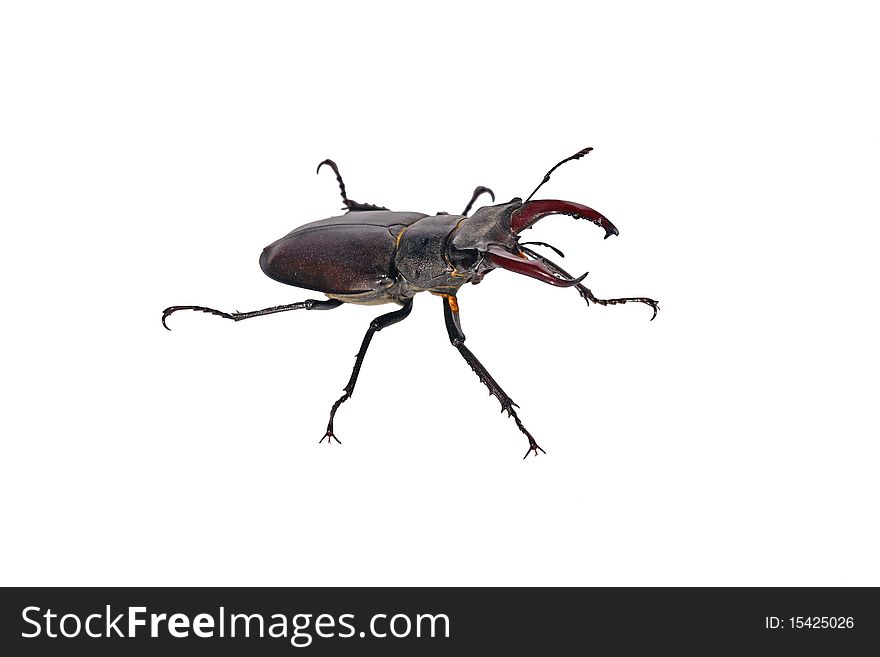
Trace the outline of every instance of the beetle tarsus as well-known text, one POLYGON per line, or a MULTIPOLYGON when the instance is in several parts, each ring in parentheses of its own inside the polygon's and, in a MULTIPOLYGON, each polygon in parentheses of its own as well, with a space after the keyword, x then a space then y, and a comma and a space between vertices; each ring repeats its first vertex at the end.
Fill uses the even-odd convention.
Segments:
POLYGON ((169 316, 175 312, 182 310, 190 310, 208 313, 236 321, 234 314, 226 313, 222 311, 200 306, 173 306, 165 309, 163 312, 161 321, 166 330, 172 330, 167 325, 166 321, 169 316))
POLYGON ((653 321, 657 316, 659 309, 659 302, 649 298, 636 297, 630 298, 600 299, 594 296, 588 288, 585 288, 588 300, 603 306, 622 304, 630 302, 642 303, 651 307, 653 311, 652 316, 649 321, 653 321))
POLYGON ((536 457, 539 450, 546 455, 546 452, 537 443, 533 437, 523 424, 514 411, 512 415, 520 431, 525 434, 529 441, 529 449, 524 457, 524 459, 533 451, 536 457))
POLYGON ((335 436, 332 430, 328 430, 318 443, 321 444, 326 439, 328 439, 328 445, 331 444, 334 439, 338 444, 342 444, 340 440, 335 436))
MULTIPOLYGON (((334 439, 340 444, 342 443, 335 435, 333 427, 334 419, 336 412, 341 404, 351 397, 354 387, 350 379, 349 384, 345 387, 343 396, 338 399, 333 405, 330 412, 330 416, 326 432, 319 442, 320 445, 327 438, 329 445, 334 439)), ((356 360, 356 369, 359 370, 359 362, 356 360)), ((357 375, 353 372, 353 376, 355 380, 357 375)), ((363 361, 361 357, 359 361, 363 361)))
MULTIPOLYGON (((659 302, 650 298, 642 297, 603 299, 598 298, 585 286, 579 283, 575 286, 581 296, 588 304, 591 302, 605 306, 623 304, 630 302, 642 303, 650 306, 653 310, 652 318, 648 321, 653 321, 657 315, 659 310, 659 302)), ((572 278, 568 273, 559 266, 540 254, 526 247, 522 247, 523 252, 532 257, 544 263, 548 268, 561 276, 572 278)))
POLYGON ((659 309, 659 302, 650 298, 640 297, 624 298, 602 299, 596 297, 589 289, 582 285, 578 285, 578 291, 588 304, 590 302, 605 306, 623 304, 630 302, 642 303, 651 307, 653 311, 652 316, 649 321, 653 321, 657 316, 659 309))
POLYGON ((254 311, 228 313, 207 307, 195 306, 174 306, 164 309, 162 317, 162 324, 167 330, 171 330, 166 323, 167 318, 173 313, 182 310, 190 310, 208 313, 238 322, 249 318, 300 309, 313 310, 325 310, 339 307, 344 302, 333 299, 323 300, 308 299, 304 301, 290 304, 275 306, 254 311))

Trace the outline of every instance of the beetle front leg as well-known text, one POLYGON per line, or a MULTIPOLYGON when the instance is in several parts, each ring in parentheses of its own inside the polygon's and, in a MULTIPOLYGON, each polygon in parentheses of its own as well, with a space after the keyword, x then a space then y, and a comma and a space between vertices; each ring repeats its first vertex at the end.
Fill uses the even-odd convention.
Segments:
POLYGON ((504 391, 475 356, 464 344, 466 338, 461 328, 457 300, 455 295, 444 295, 444 315, 446 326, 450 341, 458 350, 482 382, 488 387, 490 394, 495 396, 501 404, 502 412, 506 411, 514 420, 518 428, 528 439, 530 446, 524 457, 525 459, 532 451, 536 456, 539 450, 546 454, 523 424, 514 409, 517 405, 504 391))
MULTIPOLYGON (((598 298, 585 286, 579 282, 575 287, 584 300, 588 303, 592 302, 603 306, 623 304, 631 302, 642 303, 651 307, 653 312, 650 322, 656 317, 659 310, 659 302, 650 298, 642 297, 603 299, 598 298)), ((523 252, 536 259, 544 263, 549 269, 558 274, 567 278, 572 278, 569 274, 558 265, 531 249, 525 247, 520 243, 523 252)), ((545 243, 544 246, 550 246, 545 243)), ((554 247, 550 247, 557 251, 554 247)))
POLYGON ((377 332, 401 321, 409 315, 412 309, 413 301, 409 298, 401 309, 378 317, 372 321, 369 328, 364 336, 361 346, 356 356, 356 361, 350 378, 344 389, 344 393, 332 406, 326 433, 320 440, 319 444, 327 439, 329 445, 334 440, 341 445, 338 438, 334 435, 333 428, 334 417, 340 405, 352 396, 363 361, 373 336, 377 332))

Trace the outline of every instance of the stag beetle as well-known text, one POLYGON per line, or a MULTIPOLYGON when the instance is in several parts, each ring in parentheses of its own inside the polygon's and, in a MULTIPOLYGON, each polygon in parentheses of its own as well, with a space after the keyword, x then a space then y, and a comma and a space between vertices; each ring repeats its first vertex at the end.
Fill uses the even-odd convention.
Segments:
POLYGON ((643 297, 600 299, 581 283, 587 274, 574 278, 550 260, 528 246, 544 246, 564 257, 561 251, 544 242, 520 242, 519 234, 547 215, 562 214, 590 221, 605 230, 605 239, 619 231, 606 217, 588 206, 561 200, 530 200, 559 166, 588 154, 593 148, 585 148, 553 166, 525 202, 517 197, 506 203, 481 207, 471 216, 467 215, 478 198, 487 193, 495 202, 495 195, 488 187, 478 186, 461 215, 392 211, 385 207, 350 200, 336 162, 328 159, 319 163, 317 172, 327 165, 336 175, 345 211, 343 215, 307 223, 266 247, 260 256, 260 266, 267 276, 282 283, 323 293, 327 300, 314 299, 247 312, 228 313, 201 306, 173 306, 164 310, 161 321, 167 330, 166 318, 178 310, 202 311, 235 321, 292 310, 330 310, 347 303, 369 305, 396 303, 402 308, 373 319, 357 353, 353 371, 341 397, 332 406, 326 432, 319 442, 341 443, 334 433, 334 417, 341 404, 352 396, 363 361, 374 334, 405 319, 411 313, 414 295, 425 290, 442 298, 446 326, 450 341, 530 442, 528 453, 544 452, 520 420, 515 404, 465 344, 456 294, 465 283, 478 284, 486 274, 498 268, 529 276, 556 287, 575 287, 585 302, 608 305, 638 302, 652 306, 654 319, 659 308, 658 301, 643 297))

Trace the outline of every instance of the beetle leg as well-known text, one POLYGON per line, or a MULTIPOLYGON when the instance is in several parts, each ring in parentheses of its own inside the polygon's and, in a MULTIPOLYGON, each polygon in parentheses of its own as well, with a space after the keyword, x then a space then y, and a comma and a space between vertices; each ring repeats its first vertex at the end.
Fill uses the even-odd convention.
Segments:
POLYGON ((351 211, 389 210, 388 208, 366 203, 360 203, 350 200, 347 196, 345 185, 335 162, 330 159, 326 159, 319 163, 316 173, 320 172, 322 166, 327 165, 334 171, 339 185, 340 191, 344 204, 343 210, 351 211))
POLYGON ((494 192, 490 189, 486 187, 482 186, 476 187, 470 200, 464 210, 461 214, 466 217, 471 209, 476 200, 484 193, 489 194, 493 202, 495 201, 495 197, 494 192))
POLYGON ((327 439, 329 445, 334 440, 341 445, 338 438, 334 435, 333 428, 334 417, 340 405, 352 396, 363 361, 374 334, 379 331, 403 320, 409 315, 412 309, 413 302, 410 298, 404 304, 402 308, 396 311, 382 315, 373 320, 364 337, 360 348, 356 356, 356 361, 350 378, 344 389, 344 393, 332 406, 326 433, 319 442, 320 443, 327 439))
MULTIPOLYGON (((604 306, 622 304, 629 302, 636 302, 643 303, 652 307, 653 311, 651 321, 655 318, 659 310, 659 302, 650 298, 640 297, 626 298, 602 299, 595 297, 591 291, 584 285, 578 283, 575 287, 588 304, 591 302, 604 306)), ((561 276, 570 277, 563 269, 542 255, 520 244, 523 252, 542 262, 551 270, 561 276)))
POLYGON ((321 310, 337 308, 344 302, 332 299, 323 300, 310 299, 305 301, 290 304, 271 307, 255 311, 228 313, 210 308, 198 306, 174 306, 164 309, 162 317, 162 324, 168 330, 172 330, 166 325, 166 320, 171 314, 180 310, 190 310, 204 312, 235 321, 271 314, 293 310, 304 309, 311 310, 316 309, 321 310))
POLYGON ((543 246, 552 250, 563 259, 565 257, 564 253, 559 249, 548 243, 539 241, 532 241, 530 242, 519 242, 520 246, 530 245, 534 245, 543 246))
POLYGON ((524 458, 533 452, 536 456, 539 450, 546 454, 520 420, 514 408, 518 406, 503 390, 476 357, 464 344, 466 338, 462 330, 460 322, 457 299, 454 295, 442 295, 444 302, 444 315, 446 326, 450 341, 458 350, 482 382, 488 387, 490 394, 495 396, 499 401, 502 407, 502 412, 506 411, 509 417, 513 418, 518 428, 528 439, 530 446, 524 458))

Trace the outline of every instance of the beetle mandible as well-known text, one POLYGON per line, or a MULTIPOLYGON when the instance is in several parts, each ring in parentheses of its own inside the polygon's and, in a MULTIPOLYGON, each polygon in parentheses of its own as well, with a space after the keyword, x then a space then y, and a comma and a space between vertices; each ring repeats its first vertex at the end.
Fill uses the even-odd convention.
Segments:
POLYGON ((481 207, 469 217, 469 212, 479 197, 486 193, 495 201, 494 193, 488 187, 478 186, 461 215, 392 211, 385 207, 350 200, 336 162, 323 160, 316 171, 327 165, 336 175, 345 210, 343 215, 304 224, 263 249, 259 264, 266 275, 282 283, 323 293, 328 299, 314 299, 247 312, 229 313, 201 306, 173 306, 165 309, 161 321, 167 330, 166 318, 178 310, 202 311, 235 321, 292 310, 330 310, 347 303, 369 305, 395 303, 402 308, 373 319, 363 339, 343 395, 332 405, 327 430, 319 442, 341 443, 334 433, 334 417, 341 404, 352 396, 363 361, 374 334, 405 319, 411 313, 414 295, 426 291, 442 298, 446 328, 451 342, 530 442, 525 456, 544 451, 519 419, 515 404, 466 345, 461 325, 457 292, 466 283, 478 284, 486 274, 499 267, 559 287, 575 287, 584 301, 604 305, 638 302, 650 305, 656 318, 659 302, 645 297, 599 299, 581 282, 587 274, 576 278, 529 246, 544 246, 564 257, 561 251, 543 242, 520 242, 520 233, 548 215, 561 214, 592 222, 605 230, 605 239, 620 232, 604 215, 589 207, 565 200, 530 200, 559 166, 582 157, 593 149, 589 146, 553 166, 525 201, 517 197, 506 203, 481 207))

